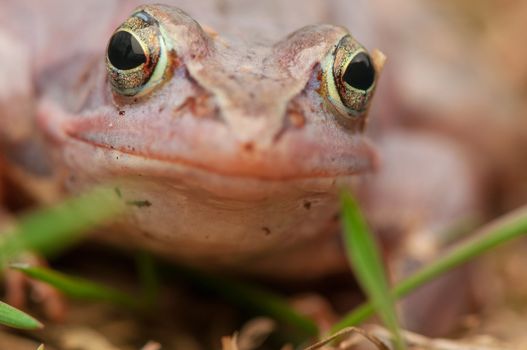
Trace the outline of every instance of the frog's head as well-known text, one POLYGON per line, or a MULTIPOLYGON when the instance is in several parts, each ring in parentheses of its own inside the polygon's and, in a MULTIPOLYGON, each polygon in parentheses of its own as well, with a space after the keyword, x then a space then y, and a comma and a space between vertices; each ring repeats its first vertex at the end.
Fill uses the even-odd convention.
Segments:
MULTIPOLYGON (((71 183, 97 182, 107 178, 130 176, 132 180, 120 194, 131 202, 141 201, 152 205, 137 209, 134 225, 156 237, 166 239, 159 249, 182 250, 181 254, 198 255, 197 250, 206 248, 200 243, 189 250, 189 241, 214 244, 225 248, 217 252, 260 250, 292 244, 302 236, 311 236, 325 229, 336 213, 335 193, 341 180, 346 183, 357 174, 369 171, 376 163, 375 153, 362 133, 383 60, 381 53, 369 54, 343 27, 328 25, 316 25, 303 28, 275 43, 227 38, 205 29, 181 10, 166 6, 157 5, 139 7, 109 38, 105 62, 81 82, 86 87, 71 106, 61 129, 67 144, 60 149, 70 170, 71 183), (168 241, 174 231, 185 235, 187 246, 181 245, 182 240, 168 241), (266 236, 254 243, 252 233, 266 236)), ((50 110, 45 116, 59 115, 50 110)))
POLYGON ((220 174, 275 179, 330 177, 360 173, 371 169, 375 162, 375 155, 361 133, 375 88, 382 59, 381 54, 375 52, 373 57, 342 27, 327 25, 310 26, 297 31, 275 44, 235 42, 222 38, 210 30, 206 31, 183 11, 172 7, 156 5, 139 7, 114 33, 107 47, 105 88, 99 89, 108 94, 106 105, 89 112, 70 129, 70 135, 96 145, 147 158, 186 164, 220 174))

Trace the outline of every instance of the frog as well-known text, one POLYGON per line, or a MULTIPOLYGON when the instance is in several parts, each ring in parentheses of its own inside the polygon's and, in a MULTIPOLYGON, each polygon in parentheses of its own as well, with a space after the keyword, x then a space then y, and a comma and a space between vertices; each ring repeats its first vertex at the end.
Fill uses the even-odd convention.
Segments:
MULTIPOLYGON (((139 5, 136 1, 90 1, 82 11, 57 0, 45 9, 34 9, 29 2, 5 2, 0 33, 0 56, 5 63, 0 85, 0 142, 4 174, 37 203, 48 204, 100 184, 116 181, 115 195, 130 207, 127 215, 94 237, 114 245, 149 250, 161 256, 196 267, 278 279, 315 279, 349 269, 340 234, 339 195, 343 188, 352 188, 374 229, 393 241, 398 234, 410 231, 431 239, 454 221, 479 210, 479 184, 474 170, 460 148, 435 134, 399 128, 377 135, 365 134, 385 58, 379 50, 368 51, 345 27, 333 24, 313 24, 293 29, 296 20, 275 18, 275 29, 266 29, 272 21, 248 21, 234 10, 241 2, 209 2, 217 5, 210 18, 198 5, 185 1, 166 1, 167 5, 153 4, 139 5), (44 21, 33 20, 31 29, 16 22, 16 10, 34 19, 50 16, 44 21), (82 28, 86 13, 99 13, 97 26, 90 22, 90 32, 82 28), (39 42, 30 39, 33 29, 42 34, 39 42), (443 183, 448 176, 458 179, 455 183, 443 183), (67 36, 69 41, 57 40, 58 35, 67 36), (203 18, 200 24, 189 12, 203 18), (70 10, 68 18, 59 16, 70 10)), ((313 2, 301 10, 311 15, 298 18, 318 20, 313 2)), ((274 15, 280 2, 267 2, 254 8, 270 6, 274 15)))
POLYGON ((73 190, 121 177, 117 193, 127 202, 140 203, 123 225, 130 242, 165 255, 172 255, 194 264, 220 265, 258 265, 258 257, 274 255, 314 240, 318 251, 318 233, 325 230, 337 212, 336 189, 349 178, 374 167, 375 155, 362 133, 382 58, 374 58, 343 28, 330 25, 306 27, 271 45, 247 45, 231 42, 207 32, 185 13, 172 7, 148 5, 137 9, 111 37, 104 60, 98 60, 96 67, 84 66, 49 72, 33 121, 49 146, 39 147, 34 136, 9 149, 31 148, 47 150, 27 161, 36 169, 25 168, 24 172, 38 176, 44 167, 65 187, 73 190), (72 81, 51 84, 52 77, 77 76, 90 69, 90 76, 80 89, 70 95, 72 81), (35 157, 45 164, 36 164, 35 157))

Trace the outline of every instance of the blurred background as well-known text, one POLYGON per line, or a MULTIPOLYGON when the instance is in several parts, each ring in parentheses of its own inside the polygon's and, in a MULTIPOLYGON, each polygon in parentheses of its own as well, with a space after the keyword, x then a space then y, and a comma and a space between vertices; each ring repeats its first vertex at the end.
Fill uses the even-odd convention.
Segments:
MULTIPOLYGON (((527 135, 526 110, 527 78, 527 51, 522 38, 527 31, 527 4, 520 1, 424 1, 402 0, 390 1, 377 0, 364 2, 369 12, 365 12, 369 22, 364 37, 368 47, 378 47, 387 54, 388 59, 372 115, 372 130, 376 123, 415 125, 426 125, 464 144, 488 177, 488 190, 492 192, 493 210, 507 210, 525 202, 527 190, 525 139, 527 135)), ((350 20, 349 25, 355 32, 356 23, 350 20)))

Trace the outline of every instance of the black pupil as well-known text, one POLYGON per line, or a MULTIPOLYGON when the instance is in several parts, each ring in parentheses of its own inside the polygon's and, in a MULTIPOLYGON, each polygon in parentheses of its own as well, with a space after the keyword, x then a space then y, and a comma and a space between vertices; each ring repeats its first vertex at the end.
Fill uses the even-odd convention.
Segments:
POLYGON ((128 32, 124 31, 119 31, 112 36, 108 48, 108 56, 109 60, 114 67, 120 70, 127 70, 135 68, 146 62, 146 56, 140 44, 134 36, 128 32))
POLYGON ((375 78, 375 71, 369 57, 366 53, 362 52, 357 54, 349 64, 343 76, 343 80, 347 83, 354 88, 362 90, 367 90, 371 87, 374 82, 375 78))

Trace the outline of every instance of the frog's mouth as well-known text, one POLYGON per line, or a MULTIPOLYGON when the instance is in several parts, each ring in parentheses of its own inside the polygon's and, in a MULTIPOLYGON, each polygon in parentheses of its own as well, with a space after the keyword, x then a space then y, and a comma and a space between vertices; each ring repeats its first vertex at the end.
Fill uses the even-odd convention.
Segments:
POLYGON ((138 135, 125 136, 114 127, 102 133, 87 129, 75 132, 69 131, 68 136, 73 140, 91 145, 94 151, 105 155, 105 162, 123 163, 125 158, 119 158, 119 154, 135 157, 134 164, 138 165, 152 161, 175 165, 227 177, 248 178, 263 180, 288 180, 318 178, 333 178, 366 173, 376 168, 378 158, 373 148, 365 137, 358 135, 340 142, 322 143, 310 139, 300 133, 293 133, 283 136, 280 141, 263 148, 251 142, 237 142, 220 135, 213 136, 205 130, 196 130, 196 134, 187 130, 190 134, 197 135, 201 133, 209 136, 204 141, 202 136, 187 137, 183 135, 177 138, 178 142, 166 140, 162 133, 156 133, 156 138, 144 143, 135 141, 138 135))
MULTIPOLYGON (((288 130, 273 142, 265 145, 254 142, 237 140, 224 125, 215 121, 181 118, 165 123, 153 124, 152 118, 116 119, 114 115, 98 114, 100 115, 80 118, 62 115, 59 121, 48 121, 44 123, 61 127, 47 130, 48 134, 61 143, 61 147, 69 154, 68 160, 75 158, 77 163, 84 162, 88 167, 107 168, 122 175, 146 174, 154 163, 161 173, 161 168, 168 173, 174 171, 187 174, 195 172, 239 179, 245 178, 267 181, 275 181, 313 179, 332 179, 370 172, 377 167, 378 160, 376 152, 366 137, 360 134, 349 134, 334 125, 320 127, 307 125, 303 128, 288 130)), ((56 109, 42 112, 41 108, 41 115, 45 114, 47 119, 54 118, 61 114, 56 109)))

